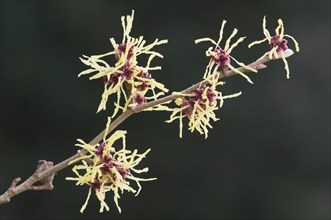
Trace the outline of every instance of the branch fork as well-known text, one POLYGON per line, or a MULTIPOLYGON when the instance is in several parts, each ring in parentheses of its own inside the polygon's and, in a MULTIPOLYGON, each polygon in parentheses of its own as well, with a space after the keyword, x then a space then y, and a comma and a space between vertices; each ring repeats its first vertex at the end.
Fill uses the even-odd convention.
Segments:
POLYGON ((29 177, 26 181, 18 185, 17 184, 21 181, 20 177, 15 178, 12 182, 10 186, 5 193, 0 196, 0 204, 7 203, 9 203, 11 198, 16 195, 19 194, 24 191, 29 190, 39 191, 40 190, 52 190, 54 187, 52 183, 55 175, 55 173, 53 173, 49 176, 41 179, 41 173, 53 167, 53 161, 39 160, 38 165, 33 175, 29 177), (38 181, 42 184, 40 185, 34 185, 34 183, 38 182, 38 181))
MULTIPOLYGON (((42 184, 41 185, 35 186, 34 185, 30 187, 29 186, 29 190, 36 190, 34 191, 43 190, 52 190, 54 187, 52 183, 55 175, 54 173, 48 177, 45 178, 38 181, 42 184)), ((35 176, 38 180, 41 176, 39 175, 44 171, 54 166, 52 161, 40 160, 39 159, 37 168, 34 174, 32 175, 35 176)))

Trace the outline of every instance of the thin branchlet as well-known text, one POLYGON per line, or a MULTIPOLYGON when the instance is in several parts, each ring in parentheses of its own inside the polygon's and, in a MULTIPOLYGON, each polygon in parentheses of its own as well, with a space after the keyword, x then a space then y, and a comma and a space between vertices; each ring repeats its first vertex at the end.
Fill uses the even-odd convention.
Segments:
MULTIPOLYGON (((42 172, 37 176, 32 175, 26 180, 22 183, 8 190, 0 196, 0 204, 6 203, 10 202, 10 199, 15 196, 30 189, 35 183, 52 175, 56 173, 69 166, 70 162, 86 154, 88 152, 85 150, 80 150, 79 152, 72 156, 62 161, 47 169, 42 172)), ((134 114, 163 103, 171 101, 181 97, 181 93, 185 94, 193 91, 197 89, 200 85, 204 85, 209 82, 205 80, 203 80, 183 90, 179 93, 175 93, 158 99, 132 108, 128 108, 128 110, 119 115, 109 126, 107 133, 111 132, 129 117, 134 114)), ((266 68, 264 64, 275 59, 271 59, 267 56, 263 58, 248 65, 246 65, 258 70, 266 68)), ((89 143, 90 145, 94 145, 101 141, 105 133, 105 130, 103 130, 91 141, 89 143)), ((239 74, 233 70, 229 70, 225 72, 220 72, 219 78, 230 77, 239 74)), ((287 57, 291 56, 294 53, 289 48, 284 55, 287 57)), ((241 67, 238 69, 243 72, 251 72, 245 68, 241 67)))
MULTIPOLYGON (((287 64, 285 59, 295 53, 286 46, 287 41, 283 39, 284 36, 292 39, 295 43, 296 51, 299 51, 298 44, 292 36, 285 35, 282 20, 278 21, 279 26, 275 29, 276 37, 272 37, 266 28, 266 22, 264 17, 263 24, 263 28, 265 39, 251 43, 249 47, 266 41, 271 45, 271 50, 266 53, 260 58, 248 65, 241 63, 230 56, 231 51, 246 37, 239 38, 236 42, 231 45, 230 41, 238 33, 235 28, 222 49, 219 45, 223 36, 223 32, 226 21, 223 21, 220 32, 220 36, 217 42, 209 38, 202 38, 195 42, 210 41, 215 47, 207 50, 206 55, 211 58, 210 62, 206 69, 205 75, 203 80, 179 92, 173 92, 172 94, 159 98, 159 95, 154 93, 154 88, 159 88, 161 91, 168 92, 163 85, 152 80, 148 70, 161 69, 158 67, 150 67, 150 62, 155 56, 162 57, 162 55, 150 50, 155 46, 168 42, 166 40, 160 41, 158 39, 153 43, 149 45, 145 45, 145 41, 141 38, 133 38, 128 35, 132 28, 133 12, 131 16, 122 17, 123 35, 123 39, 121 44, 116 44, 113 38, 111 41, 114 47, 114 51, 102 55, 92 56, 91 57, 83 56, 81 61, 92 68, 82 72, 81 75, 96 73, 91 79, 98 78, 103 78, 105 81, 105 97, 99 106, 99 110, 104 109, 109 94, 115 93, 125 95, 123 84, 118 83, 120 80, 132 83, 130 89, 136 92, 133 96, 132 92, 125 99, 126 102, 124 107, 120 107, 118 102, 115 106, 115 115, 119 108, 124 111, 113 121, 108 123, 105 130, 101 131, 94 139, 87 144, 84 143, 82 149, 72 156, 54 165, 53 162, 41 160, 34 173, 22 183, 20 177, 15 178, 7 190, 0 197, 0 204, 8 203, 15 196, 28 190, 49 190, 53 189, 52 181, 56 173, 78 161, 82 161, 85 166, 89 168, 91 166, 83 159, 91 159, 88 156, 91 151, 87 146, 97 146, 100 141, 105 140, 105 137, 129 117, 134 114, 142 111, 159 110, 168 110, 161 104, 166 104, 174 100, 184 98, 189 94, 197 94, 197 91, 204 93, 205 97, 209 98, 208 104, 218 97, 222 103, 222 98, 215 89, 219 79, 237 75, 243 76, 248 82, 252 83, 250 79, 244 72, 255 72, 258 70, 266 68, 265 63, 280 58, 287 64), (136 56, 143 53, 150 55, 148 63, 145 67, 137 67, 136 56), (111 67, 100 58, 114 54, 117 58, 117 63, 115 67, 111 67), (152 101, 147 101, 145 92, 152 87, 153 93, 152 101), (230 63, 230 59, 236 62, 240 67, 235 69, 230 63), (211 83, 210 76, 214 77, 215 82, 211 83), (42 185, 35 185, 38 181, 42 185), (132 70, 132 63, 135 67, 132 70), (113 90, 110 93, 109 87, 113 90), (135 83, 131 80, 135 78, 135 83), (213 85, 208 87, 208 83, 213 85)), ((125 160, 122 164, 119 170, 115 172, 116 176, 121 175, 124 180, 123 175, 129 175, 121 172, 130 169, 134 169, 132 163, 125 160), (128 166, 124 170, 123 166, 128 166)), ((101 209, 108 208, 104 202, 104 194, 96 194, 101 202, 101 209)), ((191 121, 192 125, 192 129, 203 130, 204 128, 193 123, 199 123, 202 121, 191 121)), ((94 182, 85 182, 92 187, 99 189, 101 186, 94 182)), ((132 178, 136 181, 140 190, 139 179, 132 178)), ((143 158, 149 150, 139 156, 143 158)), ((120 211, 116 198, 113 199, 120 211)), ((289 75, 288 67, 286 64, 287 75, 289 75)), ((85 209, 87 203, 85 203, 82 208, 85 209)), ((123 158, 127 156, 123 151, 123 158)), ((99 180, 105 177, 100 175, 99 180)), ((122 162, 122 157, 117 160, 122 162)), ((93 155, 99 155, 94 151, 93 155)), ((208 133, 204 130, 205 136, 208 133)), ((214 105, 211 110, 215 110, 214 105)), ((137 154, 134 150, 132 154, 137 154)))

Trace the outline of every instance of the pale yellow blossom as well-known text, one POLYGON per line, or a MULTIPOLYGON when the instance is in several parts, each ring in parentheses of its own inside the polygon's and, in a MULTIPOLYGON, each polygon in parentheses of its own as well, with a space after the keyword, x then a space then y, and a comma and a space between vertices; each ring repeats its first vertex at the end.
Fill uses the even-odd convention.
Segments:
POLYGON ((138 169, 136 167, 147 154, 151 150, 149 149, 143 153, 138 153, 138 150, 131 151, 126 148, 126 131, 118 130, 109 137, 107 139, 107 134, 110 122, 110 118, 108 118, 108 122, 106 127, 106 131, 101 144, 91 145, 86 143, 82 140, 78 138, 76 146, 86 150, 88 154, 70 162, 74 163, 80 160, 82 164, 74 166, 72 170, 76 175, 76 177, 67 177, 66 180, 71 180, 76 181, 76 185, 85 185, 89 186, 87 198, 80 211, 83 212, 88 204, 92 190, 95 194, 100 202, 100 212, 103 212, 105 208, 109 212, 109 208, 106 202, 106 196, 108 192, 113 192, 113 199, 120 213, 121 211, 118 200, 120 197, 120 193, 126 191, 134 193, 137 197, 141 189, 140 181, 149 181, 156 180, 156 178, 147 178, 149 179, 134 177, 134 173, 138 174, 143 173, 148 171, 148 168, 138 169), (121 139, 122 143, 122 149, 116 149, 114 144, 116 141, 116 147, 121 139), (133 180, 137 185, 139 189, 134 189, 130 184, 133 180))
POLYGON ((245 78, 249 83, 253 84, 250 78, 242 72, 233 66, 230 61, 232 60, 240 66, 250 71, 257 72, 255 69, 240 62, 230 55, 233 49, 238 46, 238 44, 242 42, 246 37, 240 37, 235 43, 231 44, 231 41, 239 31, 235 28, 229 38, 227 39, 223 48, 220 45, 220 43, 223 38, 223 33, 226 22, 227 21, 223 20, 219 34, 219 38, 217 42, 214 40, 208 37, 195 40, 195 44, 206 41, 213 43, 214 47, 210 47, 206 52, 206 56, 210 58, 209 64, 207 65, 206 70, 204 76, 205 79, 211 75, 216 74, 220 71, 224 70, 224 68, 228 68, 239 74, 245 78))
POLYGON ((194 92, 187 94, 183 94, 179 93, 182 97, 175 100, 175 102, 178 107, 173 109, 169 120, 165 121, 168 123, 172 122, 178 119, 179 121, 179 134, 180 138, 182 137, 183 123, 183 119, 187 117, 189 121, 188 122, 188 129, 192 132, 196 130, 201 134, 204 134, 206 139, 208 136, 208 129, 213 127, 212 126, 209 121, 216 121, 220 119, 216 117, 215 111, 222 107, 224 99, 238 97, 241 93, 241 92, 231 95, 223 96, 222 93, 217 91, 216 87, 225 83, 218 81, 219 76, 215 74, 210 76, 205 80, 209 81, 207 85, 200 85, 194 92))
POLYGON ((147 45, 142 36, 135 38, 130 35, 134 18, 134 10, 131 15, 121 17, 123 32, 123 38, 120 44, 116 43, 115 38, 110 38, 110 41, 113 47, 113 51, 98 55, 87 56, 83 55, 81 61, 90 68, 81 72, 78 76, 92 74, 89 79, 91 80, 103 78, 104 82, 104 91, 97 112, 105 110, 109 95, 115 94, 117 95, 117 99, 112 117, 116 115, 119 109, 126 111, 128 105, 136 104, 133 102, 134 96, 138 93, 144 96, 144 100, 155 99, 168 91, 163 84, 158 82, 151 76, 150 71, 156 70, 160 70, 161 66, 151 66, 152 61, 155 57, 164 58, 161 54, 152 50, 156 46, 167 43, 167 40, 160 40, 156 39, 153 43, 147 45), (147 64, 143 66, 139 65, 138 60, 138 56, 144 54, 148 56, 147 64), (106 56, 115 56, 116 63, 112 65, 105 61, 110 59, 106 56), (121 104, 121 97, 124 96, 124 105, 121 104), (161 91, 158 92, 154 91, 157 89, 161 91))
POLYGON ((284 62, 285 68, 287 75, 287 79, 288 77, 289 79, 290 75, 288 64, 286 59, 287 55, 288 54, 292 54, 293 52, 288 47, 287 45, 288 41, 283 37, 287 37, 291 39, 294 43, 296 52, 299 52, 300 48, 298 42, 292 36, 285 34, 284 33, 284 25, 282 20, 278 18, 278 25, 276 29, 275 30, 275 35, 273 36, 272 37, 266 27, 266 16, 264 16, 263 21, 262 28, 263 26, 263 33, 265 36, 265 38, 261 40, 255 41, 248 45, 249 48, 253 46, 253 45, 260 44, 267 41, 269 44, 271 49, 267 52, 261 57, 258 60, 262 59, 268 56, 270 60, 276 58, 274 59, 282 58, 283 62, 284 62))

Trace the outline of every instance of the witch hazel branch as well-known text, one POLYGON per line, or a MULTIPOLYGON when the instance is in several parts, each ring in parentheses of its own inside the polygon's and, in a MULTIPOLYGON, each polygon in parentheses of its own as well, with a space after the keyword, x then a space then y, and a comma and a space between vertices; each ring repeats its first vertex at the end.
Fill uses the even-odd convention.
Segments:
POLYGON ((179 121, 179 138, 183 137, 183 129, 199 133, 207 138, 211 127, 220 119, 216 116, 226 100, 236 98, 241 95, 242 91, 232 94, 222 94, 222 88, 225 83, 222 79, 239 74, 247 83, 254 84, 246 73, 251 72, 255 73, 266 67, 265 63, 274 60, 282 59, 285 67, 286 77, 290 78, 290 73, 287 58, 295 53, 289 47, 287 38, 293 41, 296 52, 299 52, 299 45, 293 37, 284 33, 284 24, 280 18, 274 34, 272 36, 266 27, 266 17, 263 18, 262 28, 265 38, 250 43, 248 47, 263 43, 267 44, 271 48, 254 62, 247 64, 237 60, 232 54, 233 50, 247 38, 241 37, 234 39, 239 31, 235 28, 227 39, 223 41, 226 21, 222 22, 217 41, 208 37, 197 39, 195 43, 205 43, 210 45, 204 54, 210 59, 203 74, 201 81, 183 90, 166 95, 169 91, 164 84, 157 81, 157 73, 154 77, 154 71, 161 70, 161 66, 152 66, 153 59, 164 57, 154 49, 169 42, 166 40, 157 40, 148 44, 142 36, 136 37, 130 36, 134 18, 134 10, 131 15, 121 16, 121 22, 123 29, 123 39, 118 42, 113 38, 109 39, 114 50, 99 55, 83 56, 79 59, 89 68, 81 72, 78 76, 89 76, 89 80, 101 80, 104 89, 97 112, 107 111, 110 115, 106 124, 106 128, 88 143, 81 139, 77 139, 78 153, 54 165, 52 161, 40 160, 35 172, 21 184, 21 177, 15 178, 8 189, 0 197, 0 204, 8 203, 15 196, 28 190, 53 190, 54 174, 69 166, 73 166, 73 176, 65 178, 66 180, 75 182, 77 186, 81 186, 87 188, 87 197, 80 210, 83 214, 93 193, 100 202, 100 212, 109 211, 108 200, 110 195, 120 213, 119 196, 125 192, 130 192, 137 196, 142 188, 142 182, 156 180, 156 177, 144 178, 139 174, 148 172, 148 167, 141 168, 139 164, 147 155, 151 149, 147 149, 143 152, 127 147, 126 142, 127 131, 114 129, 131 115, 144 111, 169 111, 169 119, 164 122, 169 123, 179 121), (117 96, 112 111, 108 111, 109 106, 108 99, 112 95, 117 96), (109 56, 115 57, 115 63, 107 62, 109 56), (147 57, 147 63, 140 62, 143 56, 147 57))

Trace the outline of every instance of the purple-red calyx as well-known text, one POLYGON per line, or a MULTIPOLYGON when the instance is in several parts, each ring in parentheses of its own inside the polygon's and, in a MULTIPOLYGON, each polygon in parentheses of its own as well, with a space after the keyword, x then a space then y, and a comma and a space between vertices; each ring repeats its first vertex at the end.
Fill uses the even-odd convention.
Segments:
POLYGON ((198 102, 203 109, 206 104, 207 100, 208 99, 209 106, 212 106, 213 102, 216 100, 216 96, 217 96, 214 90, 210 88, 207 88, 207 92, 206 93, 207 99, 205 98, 203 98, 202 94, 203 94, 207 86, 203 86, 194 91, 195 95, 196 96, 191 97, 183 102, 182 105, 183 106, 189 105, 189 107, 183 110, 183 113, 189 116, 190 116, 194 108, 195 103, 197 103, 198 102))
MULTIPOLYGON (((116 176, 112 171, 111 173, 111 168, 115 168, 120 174, 121 175, 123 180, 125 180, 128 174, 130 174, 130 169, 128 168, 124 168, 116 162, 117 161, 110 156, 106 155, 104 157, 103 153, 105 146, 105 144, 100 144, 96 146, 96 149, 95 154, 98 156, 99 160, 103 165, 100 169, 103 174, 112 174, 112 177, 115 181, 117 177, 116 176)), ((95 183, 91 183, 90 187, 98 191, 100 188, 100 183, 96 182, 95 183)))
POLYGON ((104 84, 108 85, 108 84, 112 83, 114 87, 119 81, 119 77, 121 77, 126 80, 131 80, 133 78, 134 70, 130 62, 128 60, 127 63, 118 71, 110 76, 110 79, 106 78, 108 77, 106 76, 103 77, 104 84))
POLYGON ((121 69, 123 78, 126 80, 131 80, 133 76, 134 71, 132 67, 131 66, 130 62, 128 61, 121 69))
POLYGON ((270 46, 271 48, 275 47, 277 48, 276 50, 277 52, 281 51, 284 51, 288 49, 287 42, 289 42, 285 39, 281 39, 279 35, 276 35, 271 38, 270 46))
MULTIPOLYGON (((118 50, 122 53, 125 53, 127 45, 125 44, 121 44, 118 46, 118 50)), ((129 50, 128 52, 127 59, 129 59, 133 56, 134 46, 132 45, 129 50)))
POLYGON ((105 145, 103 144, 98 144, 96 147, 95 155, 96 154, 101 160, 102 156, 104 149, 105 145))
MULTIPOLYGON (((144 91, 151 86, 146 82, 148 81, 140 80, 138 81, 142 83, 136 87, 139 91, 144 91)), ((143 78, 149 80, 152 78, 151 74, 150 74, 147 72, 143 72, 141 71, 137 76, 141 78, 143 78)))
POLYGON ((146 102, 146 100, 143 95, 138 93, 138 95, 137 93, 134 97, 134 102, 138 104, 136 105, 140 105, 146 102))
POLYGON ((100 190, 100 183, 98 182, 93 182, 95 183, 91 183, 90 186, 92 189, 96 190, 100 190))
POLYGON ((214 51, 216 53, 216 57, 215 55, 210 55, 210 57, 213 61, 221 66, 228 66, 226 65, 230 63, 230 58, 226 51, 224 50, 215 48, 214 51))

